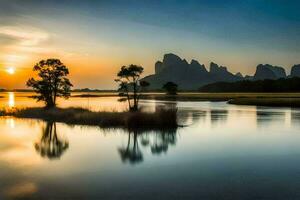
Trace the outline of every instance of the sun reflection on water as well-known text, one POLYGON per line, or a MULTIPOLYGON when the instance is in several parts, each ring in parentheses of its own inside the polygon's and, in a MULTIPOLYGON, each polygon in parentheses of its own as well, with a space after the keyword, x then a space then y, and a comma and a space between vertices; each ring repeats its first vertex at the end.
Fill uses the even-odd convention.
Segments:
POLYGON ((13 118, 9 118, 7 119, 6 120, 7 125, 8 124, 10 128, 14 129, 15 127, 15 122, 13 118))
POLYGON ((14 92, 9 92, 8 95, 8 104, 9 108, 15 107, 15 96, 14 92))

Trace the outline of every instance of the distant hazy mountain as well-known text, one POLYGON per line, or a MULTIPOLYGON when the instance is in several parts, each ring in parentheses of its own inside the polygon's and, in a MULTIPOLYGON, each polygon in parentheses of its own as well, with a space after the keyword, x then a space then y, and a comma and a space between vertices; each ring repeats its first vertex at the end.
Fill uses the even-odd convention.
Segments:
POLYGON ((155 64, 155 74, 148 76, 142 79, 149 82, 152 89, 161 89, 163 84, 169 81, 176 83, 180 89, 197 89, 202 86, 206 84, 221 81, 231 82, 241 80, 243 79, 240 74, 235 75, 227 71, 227 68, 223 66, 218 66, 217 64, 213 63, 210 64, 210 71, 208 72, 204 65, 193 59, 189 64, 185 59, 181 59, 179 56, 169 53, 171 54, 165 54, 162 62, 158 60, 155 64))
POLYGON ((291 75, 289 76, 294 77, 300 77, 300 64, 296 65, 294 65, 291 70, 291 75))
MULTIPOLYGON (((287 78, 287 76, 284 68, 277 66, 273 66, 269 64, 259 64, 256 68, 256 73, 252 76, 247 75, 243 76, 240 72, 233 74, 227 70, 226 66, 219 66, 218 64, 211 62, 208 72, 206 68, 203 64, 200 64, 197 60, 193 60, 189 63, 185 60, 174 54, 170 53, 169 54, 165 54, 162 61, 157 61, 155 64, 155 74, 147 76, 142 80, 149 81, 151 89, 161 89, 163 84, 170 81, 177 84, 181 90, 193 90, 198 89, 203 86, 211 83, 220 82, 232 82, 246 80, 254 81, 258 80, 271 79, 273 80, 281 78, 287 78)), ((291 77, 300 76, 300 64, 293 66, 291 72, 291 77)))
POLYGON ((256 80, 273 79, 286 78, 286 73, 284 68, 282 67, 274 66, 267 64, 259 64, 256 69, 253 79, 256 80))
POLYGON ((229 82, 236 81, 244 79, 238 75, 235 75, 228 71, 227 72, 227 67, 223 66, 219 66, 215 63, 211 62, 210 65, 210 78, 212 81, 213 82, 217 82, 222 81, 229 82))

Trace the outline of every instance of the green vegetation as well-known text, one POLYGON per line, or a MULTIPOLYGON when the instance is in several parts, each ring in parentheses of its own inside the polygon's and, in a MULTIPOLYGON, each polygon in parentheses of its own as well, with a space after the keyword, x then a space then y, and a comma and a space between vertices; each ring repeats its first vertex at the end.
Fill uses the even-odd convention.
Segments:
POLYGON ((264 80, 253 81, 245 80, 247 81, 229 82, 220 82, 209 84, 204 86, 199 89, 200 92, 300 92, 300 78, 291 78, 285 79, 281 78, 283 79, 271 80, 266 79, 264 80))
MULTIPOLYGON (((140 99, 148 100, 147 99, 153 100, 174 101, 230 101, 231 104, 238 104, 239 99, 244 102, 247 98, 252 102, 264 101, 264 106, 273 106, 275 105, 271 102, 278 101, 282 102, 276 104, 279 106, 291 106, 298 107, 297 101, 300 101, 300 93, 204 93, 180 92, 175 95, 167 95, 164 93, 157 93, 149 92, 147 93, 143 93, 140 95, 140 99)), ((71 97, 80 98, 87 98, 116 97, 119 95, 116 93, 98 92, 100 93, 88 94, 75 94, 71 97)), ((247 105, 245 101, 244 105, 247 105)), ((257 105, 252 103, 251 105, 257 105)))
MULTIPOLYGON (((180 92, 176 96, 172 95, 166 95, 163 93, 143 93, 140 98, 143 99, 168 100, 169 101, 228 101, 228 103, 233 104, 245 105, 278 106, 299 107, 300 93, 188 93, 184 93, 180 92)), ((111 93, 111 96, 116 96, 116 94, 111 93)), ((106 92, 103 96, 108 95, 106 92)), ((102 97, 100 93, 98 97, 102 97)), ((90 97, 97 97, 96 95, 90 97)))
POLYGON ((19 118, 27 118, 40 119, 51 122, 61 122, 69 124, 78 125, 90 125, 103 127, 108 128, 120 127, 132 129, 138 128, 147 129, 163 129, 174 128, 178 127, 177 120, 177 109, 171 109, 167 110, 161 109, 153 113, 147 113, 138 111, 136 112, 94 112, 86 109, 80 108, 60 108, 54 107, 49 109, 41 108, 28 108, 22 109, 2 110, 0 113, 1 116, 13 116, 19 118))
POLYGON ((228 101, 229 104, 245 105, 272 106, 300 107, 300 93, 179 93, 175 96, 171 95, 165 95, 161 93, 154 93, 152 94, 145 94, 141 97, 144 99, 167 100, 170 101, 228 101))
POLYGON ((143 94, 141 98, 144 99, 167 100, 188 101, 227 101, 231 99, 242 98, 299 98, 300 100, 300 93, 203 93, 181 92, 176 95, 177 96, 166 95, 163 93, 147 93, 143 94))
POLYGON ((149 83, 145 81, 140 81, 140 77, 143 72, 143 67, 136 65, 130 64, 132 65, 126 66, 122 66, 120 70, 117 75, 118 77, 115 81, 120 84, 118 89, 120 97, 121 95, 120 101, 126 101, 128 102, 129 110, 132 111, 138 111, 138 106, 140 95, 140 94, 143 90, 144 89, 149 86, 149 83))
POLYGON ((300 98, 235 98, 237 99, 232 99, 228 101, 229 104, 244 105, 248 105, 265 106, 284 107, 300 107, 300 98))
POLYGON ((172 82, 168 82, 164 84, 162 88, 162 89, 166 91, 166 94, 171 95, 177 95, 178 89, 178 85, 172 82))
POLYGON ((81 94, 71 95, 71 97, 85 98, 98 97, 114 97, 119 95, 116 93, 112 93, 114 92, 110 93, 104 92, 102 93, 98 92, 100 93, 92 94, 85 94, 87 93, 81 94))
POLYGON ((58 59, 48 59, 46 60, 42 60, 34 66, 33 71, 38 72, 39 79, 30 78, 27 82, 27 86, 33 88, 38 95, 33 97, 40 101, 44 101, 47 108, 56 107, 56 101, 57 97, 69 98, 72 85, 68 78, 65 77, 69 74, 68 68, 58 59))
POLYGON ((82 89, 76 88, 78 89, 72 89, 72 92, 86 92, 90 93, 103 92, 115 92, 115 90, 110 90, 100 89, 96 89, 84 88, 80 88, 82 89))

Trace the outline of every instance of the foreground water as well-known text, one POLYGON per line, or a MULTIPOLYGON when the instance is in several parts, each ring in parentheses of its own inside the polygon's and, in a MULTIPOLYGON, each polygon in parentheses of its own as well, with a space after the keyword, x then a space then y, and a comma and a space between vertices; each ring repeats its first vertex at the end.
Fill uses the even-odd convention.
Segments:
MULTIPOLYGON (((300 199, 300 110, 288 108, 270 108, 250 106, 239 106, 229 105, 224 102, 177 102, 149 101, 141 101, 145 110, 152 111, 161 106, 177 106, 180 123, 187 126, 183 128, 161 132, 130 132, 120 129, 104 129, 82 126, 69 126, 62 123, 48 123, 36 120, 27 120, 11 118, 0 118, 0 199, 145 199, 300 199)), ((111 97, 103 98, 72 98, 67 101, 61 101, 60 106, 82 106, 96 110, 123 110, 126 105, 118 103, 116 98, 111 97)), ((17 106, 34 106, 39 105, 22 93, 0 93, 4 98, 0 99, 1 105, 10 107, 17 106)))

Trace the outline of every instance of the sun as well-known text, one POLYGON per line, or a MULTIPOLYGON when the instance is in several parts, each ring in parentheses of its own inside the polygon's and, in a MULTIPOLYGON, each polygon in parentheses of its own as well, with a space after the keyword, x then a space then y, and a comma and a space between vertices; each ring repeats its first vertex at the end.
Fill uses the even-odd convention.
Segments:
POLYGON ((7 73, 11 75, 15 73, 15 69, 12 67, 8 67, 6 70, 7 73))

